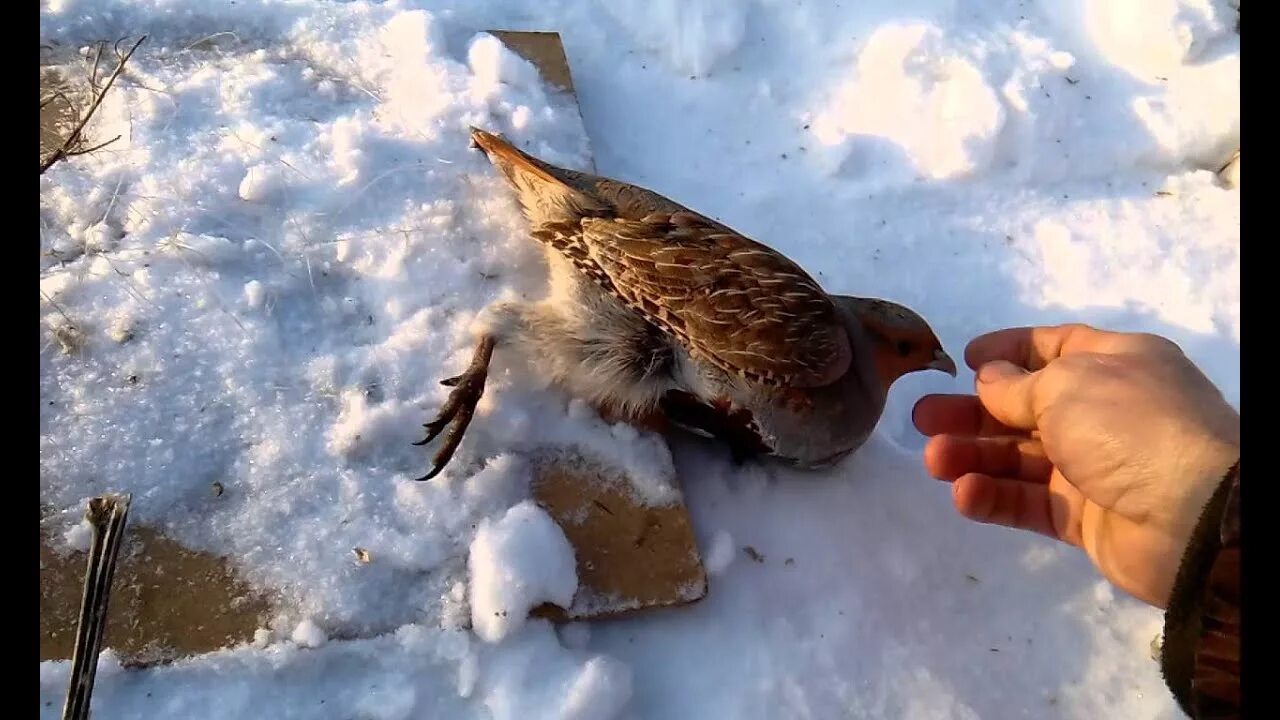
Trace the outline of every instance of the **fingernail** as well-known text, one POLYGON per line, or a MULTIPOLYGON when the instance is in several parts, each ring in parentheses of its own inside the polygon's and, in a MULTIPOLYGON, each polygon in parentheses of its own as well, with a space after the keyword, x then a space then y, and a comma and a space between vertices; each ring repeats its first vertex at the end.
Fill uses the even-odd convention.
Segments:
POLYGON ((1023 369, 1007 361, 992 361, 981 366, 977 376, 979 382, 986 383, 995 382, 1026 374, 1023 369))

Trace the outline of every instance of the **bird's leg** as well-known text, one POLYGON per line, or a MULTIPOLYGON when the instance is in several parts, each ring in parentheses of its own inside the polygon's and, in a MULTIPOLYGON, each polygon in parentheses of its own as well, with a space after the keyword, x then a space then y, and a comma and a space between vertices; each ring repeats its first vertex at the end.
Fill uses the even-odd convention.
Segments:
POLYGON ((771 451, 762 438, 750 413, 743 409, 735 409, 727 399, 706 402, 683 390, 670 390, 661 398, 660 408, 669 422, 703 436, 714 438, 727 445, 733 466, 739 467, 771 451))
POLYGON ((627 424, 640 430, 662 433, 669 429, 669 425, 664 415, 656 410, 641 412, 625 412, 612 403, 606 402, 604 403, 596 403, 594 406, 599 417, 606 423, 612 425, 619 423, 627 424))
POLYGON ((448 428, 448 432, 444 434, 443 441, 433 460, 431 471, 417 480, 422 481, 429 480, 439 474, 448 463, 458 447, 473 416, 475 408, 483 393, 495 342, 494 336, 486 335, 480 341, 466 371, 460 375, 443 380, 440 384, 454 388, 434 420, 424 425, 428 435, 421 441, 413 444, 419 446, 426 445, 448 428))

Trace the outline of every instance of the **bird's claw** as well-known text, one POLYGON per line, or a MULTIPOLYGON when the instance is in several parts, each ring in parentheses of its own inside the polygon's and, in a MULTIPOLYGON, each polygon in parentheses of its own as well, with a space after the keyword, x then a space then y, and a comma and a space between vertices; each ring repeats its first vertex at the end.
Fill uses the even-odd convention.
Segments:
POLYGON ((448 421, 453 417, 446 418, 442 417, 429 423, 425 423, 424 426, 428 432, 423 440, 413 443, 414 446, 424 446, 432 441, 448 425, 448 421))
POLYGON ((434 420, 423 425, 427 432, 425 439, 411 444, 415 446, 425 446, 444 432, 443 441, 433 460, 432 468, 425 476, 415 479, 420 482, 430 480, 440 473, 448 463, 457 449, 472 418, 475 408, 483 394, 494 343, 493 338, 484 338, 480 343, 466 372, 458 376, 444 380, 441 384, 453 388, 434 420))
POLYGON ((425 475, 419 478, 415 478, 415 482, 425 482, 431 480, 443 470, 444 464, 434 464, 431 470, 425 475))

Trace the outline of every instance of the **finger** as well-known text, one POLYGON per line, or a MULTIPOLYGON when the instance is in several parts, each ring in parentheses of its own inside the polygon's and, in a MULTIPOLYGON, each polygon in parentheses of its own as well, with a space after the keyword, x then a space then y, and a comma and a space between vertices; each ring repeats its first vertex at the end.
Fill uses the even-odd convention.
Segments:
POLYGON ((1083 526, 1087 501, 1084 495, 1062 475, 1056 468, 1052 473, 1048 484, 1050 500, 1050 513, 1059 538, 1066 542, 1083 548, 1083 526))
POLYGON ((944 480, 954 480, 969 473, 978 473, 994 477, 1006 477, 1024 482, 1044 484, 1049 481, 1053 466, 1044 453, 1043 446, 1037 441, 1025 438, 1011 437, 980 438, 954 435, 941 435, 931 438, 924 450, 924 466, 932 476, 944 480))
POLYGON ((993 361, 982 365, 978 370, 976 381, 977 396, 984 408, 996 421, 1009 427, 1025 431, 1036 430, 1039 412, 1050 399, 1042 390, 1038 392, 1037 385, 1050 371, 1028 372, 1020 367, 1006 361, 993 361))
POLYGON ((1026 327, 1005 329, 980 336, 971 341, 965 349, 965 362, 974 370, 989 362, 1003 360, 1028 370, 1039 370, 1058 357, 1075 352, 1116 352, 1143 349, 1152 344, 1168 342, 1148 335, 1105 331, 1081 324, 1068 324, 1051 327, 1026 327))
POLYGON ((997 421, 1013 429, 1028 432, 1033 439, 1039 439, 1042 430, 1039 426, 1041 417, 1064 394, 1077 388, 1081 377, 1079 368, 1060 364, 1032 372, 1005 361, 992 361, 980 367, 975 380, 977 396, 986 411, 997 421))
POLYGON ((996 478, 978 473, 971 473, 962 476, 955 481, 952 488, 953 502, 958 511, 965 517, 978 522, 1000 525, 1039 533, 1055 539, 1062 539, 1054 526, 1048 485, 1027 483, 1005 478, 996 478))
POLYGON ((1000 423, 986 411, 975 395, 935 394, 922 397, 912 409, 912 419, 915 426, 922 434, 929 436, 944 434, 979 436, 995 436, 1018 435, 1022 433, 1000 423))

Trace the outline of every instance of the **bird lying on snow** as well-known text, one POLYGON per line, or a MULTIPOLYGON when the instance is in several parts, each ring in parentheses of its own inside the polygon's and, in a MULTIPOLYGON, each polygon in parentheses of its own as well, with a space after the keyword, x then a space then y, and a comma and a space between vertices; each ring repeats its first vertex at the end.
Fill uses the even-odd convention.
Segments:
POLYGON ((736 459, 763 453, 808 468, 829 465, 862 446, 882 414, 890 384, 905 374, 930 368, 955 375, 956 367, 926 322, 917 313, 890 301, 828 294, 795 263, 774 250, 651 191, 626 183, 553 166, 525 153, 494 134, 472 128, 472 141, 509 180, 550 266, 550 294, 538 303, 500 303, 488 308, 489 318, 469 368, 443 384, 455 387, 418 445, 425 445, 448 428, 426 481, 441 472, 459 445, 483 391, 494 346, 510 346, 528 354, 553 381, 609 417, 652 428, 680 427, 727 442, 736 459))

